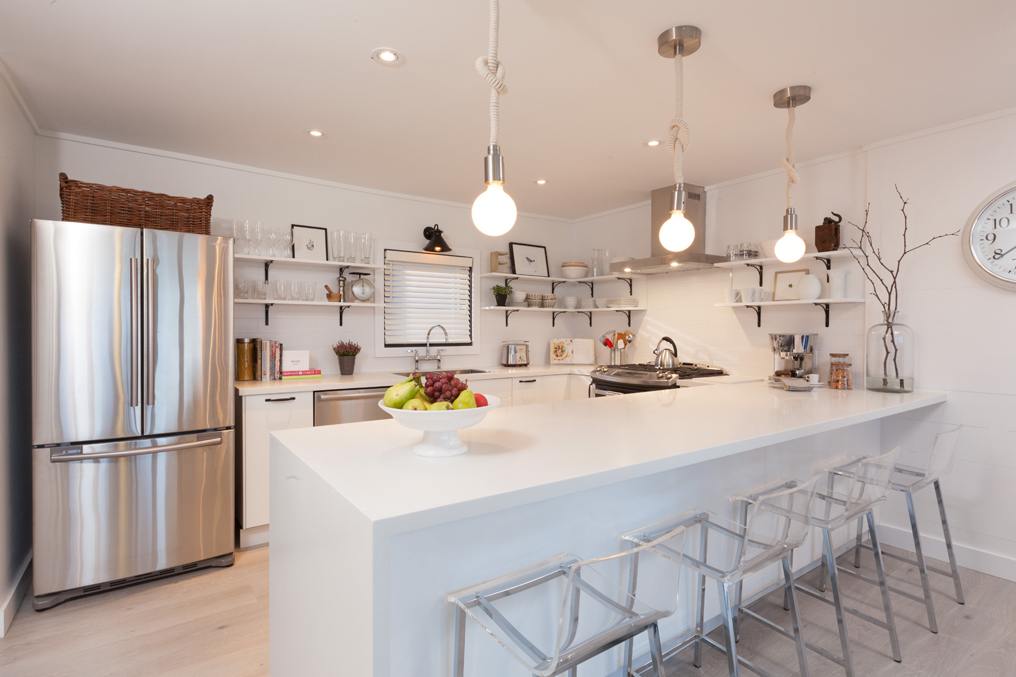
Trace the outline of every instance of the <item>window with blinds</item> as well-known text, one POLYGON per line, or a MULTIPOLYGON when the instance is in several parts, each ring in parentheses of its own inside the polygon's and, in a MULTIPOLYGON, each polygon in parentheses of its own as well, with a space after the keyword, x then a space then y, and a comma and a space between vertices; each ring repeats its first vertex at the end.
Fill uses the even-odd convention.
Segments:
MULTIPOLYGON (((384 343, 386 347, 425 346, 427 332, 435 324, 443 325, 448 333, 448 345, 469 346, 473 341, 472 302, 472 258, 457 256, 393 250, 386 250, 384 276, 384 343)), ((432 344, 444 342, 444 333, 436 329, 431 336, 432 344)))

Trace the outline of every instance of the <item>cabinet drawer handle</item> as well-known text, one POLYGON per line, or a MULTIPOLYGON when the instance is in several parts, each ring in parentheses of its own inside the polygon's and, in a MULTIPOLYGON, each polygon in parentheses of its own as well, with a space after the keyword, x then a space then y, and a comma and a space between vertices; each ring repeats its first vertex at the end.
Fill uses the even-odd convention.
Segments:
POLYGON ((536 381, 535 377, 534 379, 531 379, 519 380, 519 383, 535 383, 536 381))
POLYGON ((282 398, 266 398, 265 401, 268 402, 280 402, 293 401, 296 399, 294 395, 290 397, 282 398))

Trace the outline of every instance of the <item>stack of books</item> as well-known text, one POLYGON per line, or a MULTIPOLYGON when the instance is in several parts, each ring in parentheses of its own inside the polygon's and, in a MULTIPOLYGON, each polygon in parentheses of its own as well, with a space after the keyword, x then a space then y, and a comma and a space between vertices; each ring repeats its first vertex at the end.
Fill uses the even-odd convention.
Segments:
POLYGON ((321 371, 316 369, 311 370, 293 371, 285 371, 281 372, 281 376, 282 380, 312 379, 321 378, 321 371))
POLYGON ((283 376, 281 368, 283 344, 279 342, 262 339, 255 339, 256 343, 255 354, 255 380, 279 380, 283 376))

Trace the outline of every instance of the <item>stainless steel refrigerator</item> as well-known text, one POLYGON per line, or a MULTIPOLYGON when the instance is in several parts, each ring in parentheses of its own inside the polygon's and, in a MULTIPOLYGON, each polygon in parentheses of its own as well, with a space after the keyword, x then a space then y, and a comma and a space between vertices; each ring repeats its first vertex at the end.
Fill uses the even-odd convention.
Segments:
POLYGON ((234 365, 232 239, 159 230, 37 220, 32 222, 33 433, 34 607, 39 611, 71 598, 207 566, 227 566, 233 563, 234 530, 233 391, 234 365))

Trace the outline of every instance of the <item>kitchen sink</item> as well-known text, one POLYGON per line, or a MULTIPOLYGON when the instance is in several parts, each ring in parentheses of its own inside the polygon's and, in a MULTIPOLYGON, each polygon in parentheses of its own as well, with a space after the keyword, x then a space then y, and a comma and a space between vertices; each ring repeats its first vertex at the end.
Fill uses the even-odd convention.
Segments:
MULTIPOLYGON (((490 373, 489 371, 477 369, 459 369, 455 370, 441 370, 441 373, 448 371, 456 375, 467 374, 477 374, 490 373)), ((414 372, 395 372, 396 375, 409 377, 414 372)), ((426 373, 438 370, 421 370, 421 373, 426 373)))

